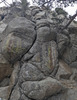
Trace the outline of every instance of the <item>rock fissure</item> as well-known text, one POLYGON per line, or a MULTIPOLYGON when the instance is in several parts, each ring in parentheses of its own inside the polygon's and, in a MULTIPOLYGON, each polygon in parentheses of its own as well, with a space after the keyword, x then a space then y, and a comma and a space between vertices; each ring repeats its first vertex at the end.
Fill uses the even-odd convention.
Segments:
POLYGON ((1 28, 0 29, 0 35, 1 39, 0 48, 0 77, 0 98, 2 98, 6 100, 72 100, 77 99, 77 85, 76 87, 77 81, 77 31, 77 24, 72 21, 68 28, 69 29, 63 29, 63 28, 70 19, 65 15, 61 13, 59 15, 56 11, 49 11, 46 9, 34 6, 28 8, 25 12, 26 17, 22 17, 22 10, 20 4, 19 6, 20 11, 18 10, 18 6, 14 7, 10 10, 8 7, 9 11, 9 15, 8 13, 5 18, 0 23, 1 28))

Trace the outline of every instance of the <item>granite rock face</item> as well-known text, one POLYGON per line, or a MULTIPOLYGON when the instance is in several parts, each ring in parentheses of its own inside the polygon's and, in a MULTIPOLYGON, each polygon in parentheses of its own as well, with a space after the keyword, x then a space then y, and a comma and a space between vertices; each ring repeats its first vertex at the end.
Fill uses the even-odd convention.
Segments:
POLYGON ((35 27, 34 23, 33 23, 25 18, 19 17, 14 19, 8 24, 8 25, 6 29, 5 30, 4 34, 3 34, 5 38, 4 37, 4 41, 2 41, 2 53, 6 59, 10 62, 14 62, 16 60, 20 59, 22 56, 23 55, 30 49, 35 39, 36 34, 34 29, 35 27))
POLYGON ((54 11, 48 11, 45 9, 39 7, 33 6, 35 7, 30 7, 25 11, 26 17, 22 17, 21 12, 22 12, 21 7, 22 6, 18 7, 18 6, 11 9, 11 11, 9 7, 9 13, 0 24, 1 28, 0 35, 1 39, 0 40, 0 98, 3 100, 75 100, 77 97, 77 92, 76 94, 77 88, 77 33, 77 24, 73 22, 72 22, 68 28, 68 29, 63 30, 59 30, 64 27, 69 20, 66 16, 66 13, 61 13, 58 9, 54 11), (10 12, 12 12, 11 14, 10 16, 10 12), (16 9, 15 11, 13 10, 16 9))
POLYGON ((61 85, 61 83, 60 83, 56 80, 52 78, 49 77, 44 80, 38 82, 38 81, 31 82, 31 81, 24 82, 21 86, 21 87, 24 92, 23 93, 29 97, 29 98, 37 100, 42 100, 49 97, 50 96, 60 92, 61 91, 63 87, 61 85))

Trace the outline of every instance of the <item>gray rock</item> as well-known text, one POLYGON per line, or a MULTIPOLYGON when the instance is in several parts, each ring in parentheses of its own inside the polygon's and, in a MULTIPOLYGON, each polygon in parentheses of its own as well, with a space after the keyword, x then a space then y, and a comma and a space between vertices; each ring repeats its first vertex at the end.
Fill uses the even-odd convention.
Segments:
POLYGON ((7 26, 7 24, 6 24, 1 21, 0 24, 0 53, 1 51, 1 43, 3 39, 2 36, 3 36, 2 32, 3 33, 7 26))
POLYGON ((3 56, 3 55, 0 54, 0 81, 2 81, 6 78, 10 77, 12 73, 13 69, 11 64, 9 64, 3 56))
POLYGON ((50 26, 50 25, 47 19, 40 19, 42 20, 37 20, 36 23, 37 29, 45 26, 50 26))
POLYGON ((56 76, 58 79, 69 79, 71 77, 72 73, 72 71, 69 65, 64 62, 65 61, 59 60, 59 68, 57 73, 56 76))
POLYGON ((62 90, 62 92, 56 95, 50 97, 46 100, 67 100, 66 97, 67 99, 67 95, 65 93, 66 91, 63 92, 62 90))
MULTIPOLYGON (((36 66, 39 67, 37 68, 41 70, 41 73, 42 71, 45 75, 49 76, 48 75, 52 74, 52 71, 55 75, 54 70, 57 69, 58 65, 58 57, 57 46, 55 41, 49 41, 51 42, 46 42, 42 44, 40 48, 37 50, 39 50, 33 57, 30 61, 32 63, 36 66)), ((36 49, 35 47, 34 50, 36 49)))
POLYGON ((23 94, 22 93, 20 100, 32 100, 30 99, 23 94))
POLYGON ((75 46, 71 46, 71 48, 69 45, 63 55, 63 59, 67 64, 71 64, 71 63, 76 61, 77 55, 77 48, 75 46))
POLYGON ((70 41, 71 45, 77 46, 77 34, 70 34, 70 41))
POLYGON ((70 67, 75 68, 77 68, 77 60, 75 61, 70 64, 70 67))
POLYGON ((24 63, 24 65, 23 65, 21 70, 20 73, 20 79, 18 79, 22 82, 23 81, 34 81, 39 80, 37 81, 44 79, 45 78, 42 72, 35 66, 29 63, 24 63))
POLYGON ((32 10, 32 15, 35 16, 38 12, 39 14, 40 8, 36 6, 32 7, 32 8, 31 12, 32 10))
MULTIPOLYGON (((42 53, 41 51, 42 59, 42 63, 41 61, 42 66, 41 69, 44 73, 45 74, 51 74, 53 72, 54 72, 54 71, 58 66, 58 57, 57 46, 55 41, 49 41, 51 42, 47 42, 42 45, 42 53)), ((54 74, 55 74, 56 73, 54 73, 54 74)))
POLYGON ((69 43, 69 40, 67 36, 63 34, 58 33, 57 36, 57 40, 59 53, 61 56, 65 51, 65 50, 69 43))
POLYGON ((7 99, 8 94, 9 86, 5 86, 7 87, 0 87, 0 96, 1 100, 4 99, 2 100, 7 100, 8 98, 7 99))
POLYGON ((67 95, 67 99, 65 100, 76 100, 77 98, 77 87, 76 87, 72 89, 70 89, 68 90, 67 95))
POLYGON ((51 35, 50 28, 46 26, 44 27, 42 27, 37 30, 37 41, 44 42, 52 41, 51 40, 51 35))
POLYGON ((34 55, 31 53, 29 52, 27 53, 23 56, 22 61, 29 61, 34 55))
POLYGON ((43 100, 43 99, 53 95, 60 92, 63 88, 59 81, 56 80, 52 78, 49 77, 44 80, 37 82, 39 81, 30 82, 32 81, 25 82, 22 84, 22 88, 24 92, 24 94, 28 96, 29 98, 37 100, 43 100))
POLYGON ((33 45, 30 50, 30 54, 31 52, 34 56, 34 54, 37 55, 35 54, 41 50, 42 43, 38 41, 37 42, 37 38, 35 42, 33 45))
POLYGON ((2 43, 2 53, 6 59, 10 62, 14 62, 19 59, 20 59, 22 55, 23 55, 29 50, 33 43, 35 39, 35 37, 36 33, 35 35, 34 24, 33 23, 25 18, 17 17, 19 18, 16 18, 11 21, 6 29, 6 32, 2 33, 6 35, 4 36, 8 35, 9 36, 5 37, 2 43))
POLYGON ((38 19, 42 19, 46 18, 46 12, 44 11, 42 11, 40 12, 35 15, 35 19, 38 20, 38 19))
POLYGON ((9 22, 18 16, 21 17, 21 7, 19 7, 12 5, 12 7, 10 8, 8 8, 8 15, 7 12, 7 8, 5 8, 6 10, 6 14, 4 15, 6 15, 4 19, 3 18, 3 22, 8 24, 9 22))
MULTIPOLYGON (((17 99, 19 96, 19 87, 15 87, 16 85, 19 86, 17 85, 19 72, 20 70, 20 66, 19 62, 16 62, 13 67, 14 67, 14 69, 10 78, 9 86, 7 98, 9 98, 13 95, 10 94, 13 92, 13 94, 17 99), (16 96, 16 90, 18 94, 16 96), (14 90, 14 92, 12 91, 14 90), (14 89, 14 88, 15 88, 16 89, 14 89)), ((14 97, 11 98, 16 99, 14 97)))
POLYGON ((0 82, 0 87, 2 87, 9 86, 10 78, 4 78, 2 82, 0 82))
POLYGON ((13 90, 10 97, 10 100, 19 100, 20 98, 20 93, 18 85, 16 85, 13 90))
POLYGON ((6 24, 1 21, 0 24, 0 38, 1 36, 1 35, 4 31, 7 26, 7 24, 6 24))

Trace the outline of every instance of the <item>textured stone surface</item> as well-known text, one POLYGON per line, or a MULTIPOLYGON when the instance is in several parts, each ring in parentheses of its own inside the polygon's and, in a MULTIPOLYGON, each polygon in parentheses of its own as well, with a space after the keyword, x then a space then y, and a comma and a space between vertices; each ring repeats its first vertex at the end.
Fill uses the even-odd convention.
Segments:
POLYGON ((41 7, 32 6, 27 9, 26 8, 25 15, 27 15, 23 17, 19 17, 24 15, 21 14, 22 11, 21 4, 18 5, 10 8, 8 13, 4 19, 3 22, 0 22, 1 29, 0 32, 0 38, 1 36, 0 43, 0 65, 1 71, 0 69, 1 74, 0 77, 2 77, 2 81, 0 81, 0 87, 1 85, 0 92, 0 97, 1 99, 10 100, 76 100, 77 98, 77 26, 76 22, 72 22, 69 26, 68 29, 62 30, 61 29, 66 25, 69 20, 69 18, 67 18, 66 13, 61 9, 60 8, 55 11, 46 10, 45 7, 41 8, 41 7), (10 64, 6 61, 7 60, 11 63, 13 68, 11 69, 14 69, 12 73, 10 73, 10 76, 6 75, 7 69, 11 68, 10 64), (5 70, 2 69, 6 68, 5 69, 5 70), (2 57, 4 56, 5 58, 2 57))
POLYGON ((32 45, 32 44, 35 39, 35 35, 34 24, 30 21, 25 18, 18 17, 18 18, 13 19, 8 25, 7 29, 6 27, 6 32, 4 34, 6 35, 4 36, 9 35, 6 37, 5 37, 2 43, 2 53, 7 60, 11 62, 12 62, 19 59, 24 54, 29 50, 32 45))
POLYGON ((59 68, 57 73, 56 76, 58 79, 69 79, 72 74, 72 70, 69 65, 64 62, 65 61, 59 60, 59 68))
POLYGON ((8 63, 4 57, 0 54, 0 81, 1 81, 5 78, 6 78, 10 77, 13 70, 12 65, 8 63))
POLYGON ((35 81, 34 82, 28 81, 29 82, 24 82, 21 87, 22 87, 23 90, 25 95, 27 95, 29 98, 37 100, 43 100, 43 99, 48 97, 52 95, 60 92, 63 88, 61 84, 60 85, 59 81, 56 80, 49 77, 48 78, 39 82, 35 81))
POLYGON ((18 88, 17 84, 12 92, 12 96, 11 94, 10 100, 16 100, 14 99, 19 100, 20 96, 19 87, 18 88))
MULTIPOLYGON (((49 41, 51 42, 46 42, 41 45, 40 46, 38 50, 37 48, 38 51, 37 52, 33 57, 30 62, 31 62, 36 66, 38 67, 39 70, 40 68, 41 72, 42 72, 46 75, 48 76, 49 75, 58 67, 58 58, 57 60, 58 57, 57 46, 55 41, 49 41)), ((33 48, 35 51, 36 46, 35 48, 33 48)))
POLYGON ((8 94, 9 86, 5 87, 0 87, 0 98, 4 100, 8 100, 7 99, 8 94))
POLYGON ((64 53, 67 46, 68 46, 69 40, 67 36, 63 34, 59 34, 61 33, 57 34, 57 37, 58 49, 60 55, 64 55, 62 54, 64 53))
MULTIPOLYGON (((20 69, 20 65, 19 62, 16 62, 14 65, 14 70, 13 71, 10 79, 8 92, 7 98, 10 98, 8 99, 13 98, 14 100, 14 97, 11 97, 11 92, 12 94, 13 90, 15 87, 18 81, 18 77, 20 69)), ((17 88, 13 91, 16 93, 15 90, 16 90, 18 94, 19 92, 17 88)), ((19 94, 15 96, 17 97, 18 99, 19 94)), ((13 94, 14 96, 16 95, 14 94, 13 94)))
POLYGON ((43 73, 41 73, 41 71, 35 66, 29 63, 24 63, 24 65, 23 65, 21 70, 20 73, 20 79, 21 83, 23 81, 34 81, 38 80, 38 81, 44 78, 45 78, 43 73))

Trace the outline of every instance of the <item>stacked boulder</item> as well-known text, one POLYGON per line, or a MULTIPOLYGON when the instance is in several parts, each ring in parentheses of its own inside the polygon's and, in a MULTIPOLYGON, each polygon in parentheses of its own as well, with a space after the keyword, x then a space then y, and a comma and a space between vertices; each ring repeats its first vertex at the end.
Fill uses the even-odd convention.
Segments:
POLYGON ((63 28, 66 23, 69 19, 66 17, 66 13, 63 11, 59 9, 57 9, 54 11, 47 10, 39 7, 31 7, 25 12, 26 16, 27 17, 22 17, 21 13, 17 16, 13 16, 12 20, 9 22, 7 21, 8 15, 6 17, 1 24, 5 26, 3 28, 2 26, 2 30, 0 33, 1 40, 0 45, 0 51, 1 57, 0 64, 1 67, 0 72, 1 70, 0 84, 1 88, 0 89, 0 98, 3 100, 72 100, 70 95, 72 91, 73 94, 72 94, 75 99, 77 98, 77 94, 74 94, 74 91, 77 91, 76 80, 77 82, 77 72, 76 67, 77 59, 77 51, 76 47, 77 43, 77 38, 76 34, 77 30, 77 24, 73 22, 69 28, 65 30, 60 30, 60 28, 63 28))

